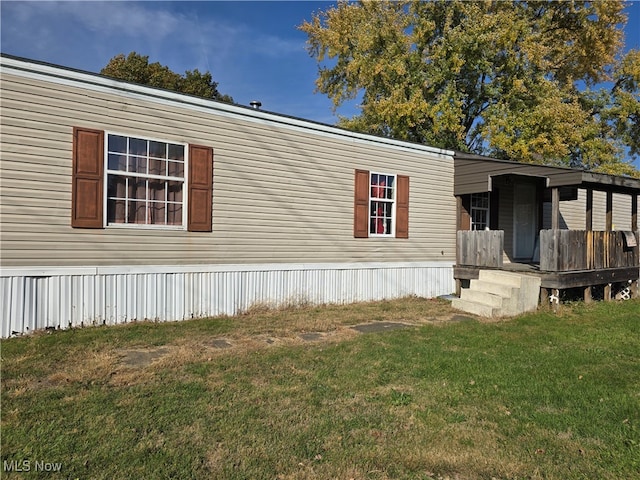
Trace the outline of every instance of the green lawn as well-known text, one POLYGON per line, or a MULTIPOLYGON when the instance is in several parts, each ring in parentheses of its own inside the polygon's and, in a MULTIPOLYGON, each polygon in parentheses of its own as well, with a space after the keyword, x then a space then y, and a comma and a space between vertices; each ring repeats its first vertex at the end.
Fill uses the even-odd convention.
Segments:
POLYGON ((571 305, 557 314, 545 312, 500 322, 450 321, 452 312, 445 302, 412 298, 402 300, 343 306, 312 307, 275 311, 257 309, 242 316, 164 324, 142 323, 125 326, 71 330, 2 341, 2 478, 151 479, 155 478, 198 479, 619 479, 638 478, 640 467, 640 301, 571 305), (381 320, 411 322, 416 326, 382 333, 356 334, 346 325, 381 320), (300 332, 324 332, 322 341, 302 342, 300 332), (133 351, 152 363, 126 363, 133 351), (232 348, 214 348, 213 341, 225 339, 232 348))

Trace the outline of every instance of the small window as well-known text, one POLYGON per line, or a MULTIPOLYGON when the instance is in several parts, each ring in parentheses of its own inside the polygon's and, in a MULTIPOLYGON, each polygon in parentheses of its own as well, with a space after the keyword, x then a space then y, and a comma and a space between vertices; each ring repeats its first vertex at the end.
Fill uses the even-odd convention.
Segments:
POLYGON ((471 194, 471 230, 486 230, 489 226, 489 192, 471 194))
POLYGON ((369 230, 369 235, 393 236, 395 224, 396 176, 376 173, 370 173, 370 187, 369 230))
POLYGON ((108 225, 148 225, 176 227, 185 227, 185 165, 186 145, 176 144, 143 138, 109 134, 106 143, 106 189, 107 193, 106 216, 108 225))

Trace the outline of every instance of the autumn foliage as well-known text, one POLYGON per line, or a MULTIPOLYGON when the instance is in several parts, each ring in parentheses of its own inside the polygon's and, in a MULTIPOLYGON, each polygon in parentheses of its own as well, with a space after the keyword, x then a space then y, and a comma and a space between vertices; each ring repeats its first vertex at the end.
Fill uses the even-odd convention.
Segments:
POLYGON ((448 148, 479 153, 521 161, 586 168, 607 173, 639 175, 626 158, 640 153, 640 100, 638 86, 640 79, 640 52, 631 50, 625 56, 622 27, 627 20, 621 0, 548 2, 544 1, 385 1, 344 2, 316 14, 298 28, 308 34, 308 51, 319 63, 317 90, 331 98, 336 107, 354 99, 359 99, 360 113, 352 118, 341 118, 341 124, 348 128, 448 148))

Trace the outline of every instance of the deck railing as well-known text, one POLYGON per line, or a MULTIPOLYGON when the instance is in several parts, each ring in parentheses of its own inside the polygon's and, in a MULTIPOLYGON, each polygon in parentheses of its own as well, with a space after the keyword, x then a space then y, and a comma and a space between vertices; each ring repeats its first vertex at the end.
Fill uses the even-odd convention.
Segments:
POLYGON ((639 232, 607 231, 557 230, 541 230, 540 235, 540 270, 554 272, 588 270, 593 270, 640 266, 638 248, 640 237, 639 232))
MULTIPOLYGON (((615 268, 640 267, 640 232, 567 230, 540 230, 540 271, 559 272, 595 270, 615 268)), ((461 266, 501 268, 503 264, 504 240, 504 232, 497 230, 489 231, 457 231, 457 265, 461 266)))
POLYGON ((465 231, 461 230, 457 232, 457 265, 484 267, 502 267, 503 263, 504 237, 504 231, 497 230, 477 231, 465 231))

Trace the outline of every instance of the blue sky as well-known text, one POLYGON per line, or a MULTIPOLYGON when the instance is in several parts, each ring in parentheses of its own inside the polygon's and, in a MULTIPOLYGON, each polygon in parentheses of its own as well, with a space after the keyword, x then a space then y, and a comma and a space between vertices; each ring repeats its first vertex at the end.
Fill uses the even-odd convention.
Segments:
MULTIPOLYGON (((237 103, 247 105, 254 99, 260 100, 265 110, 332 124, 338 119, 332 112, 331 101, 319 93, 314 93, 317 65, 305 49, 306 34, 295 28, 305 20, 310 20, 313 13, 336 3, 331 1, 210 1, 188 2, 151 1, 71 2, 1 1, 1 52, 92 72, 99 72, 115 54, 134 51, 143 54, 181 74, 188 70, 210 71, 221 93, 231 95, 237 103)), ((640 1, 628 3, 629 22, 625 30, 627 48, 640 48, 640 1)), ((350 116, 356 112, 352 104, 337 110, 338 114, 350 116)), ((635 165, 640 168, 640 159, 635 165)))

